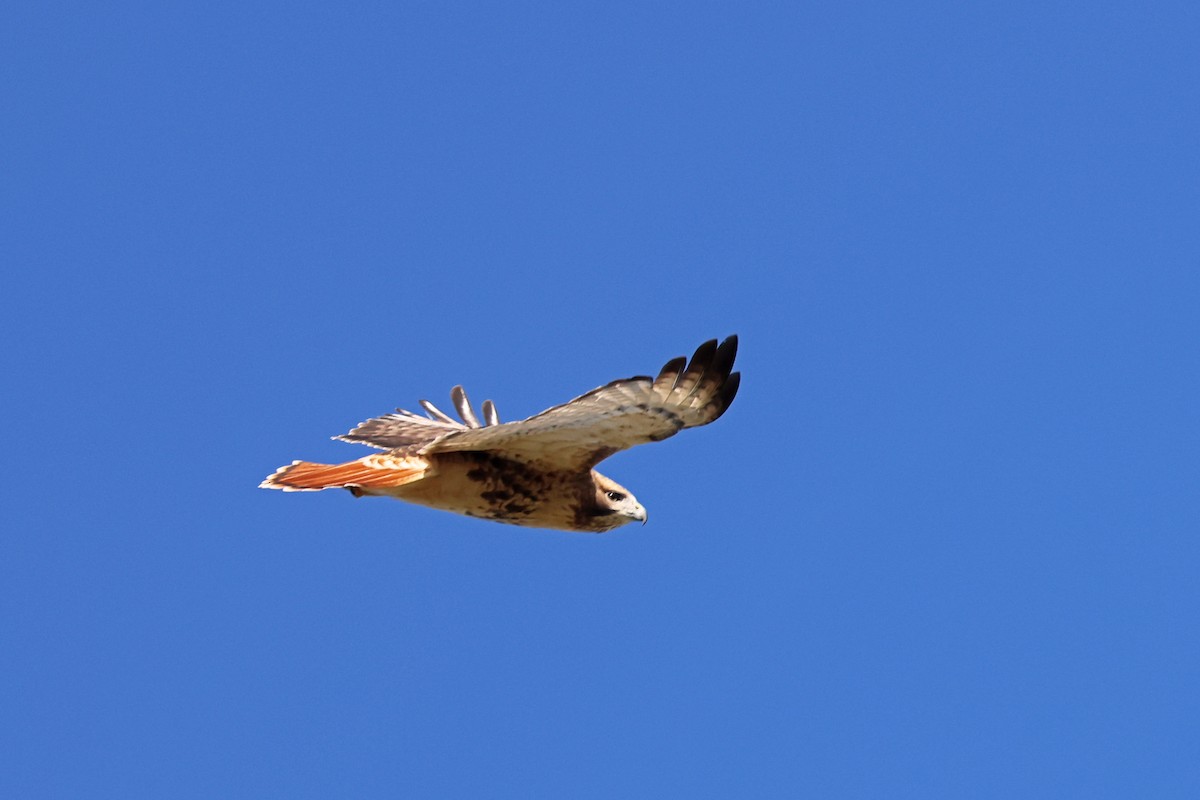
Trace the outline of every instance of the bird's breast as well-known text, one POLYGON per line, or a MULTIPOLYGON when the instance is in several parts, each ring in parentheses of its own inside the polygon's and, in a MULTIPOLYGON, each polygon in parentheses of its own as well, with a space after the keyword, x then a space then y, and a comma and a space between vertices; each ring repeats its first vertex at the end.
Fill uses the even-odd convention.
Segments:
POLYGON ((467 515, 516 525, 571 530, 578 530, 577 513, 583 489, 580 476, 540 470, 530 465, 481 452, 455 452, 432 455, 431 461, 436 473, 428 479, 398 492, 396 496, 408 501, 467 515))

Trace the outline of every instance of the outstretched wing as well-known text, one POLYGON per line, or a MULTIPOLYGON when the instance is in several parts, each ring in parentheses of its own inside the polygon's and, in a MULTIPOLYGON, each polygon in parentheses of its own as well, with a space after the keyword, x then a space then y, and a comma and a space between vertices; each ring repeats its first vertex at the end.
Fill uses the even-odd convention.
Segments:
POLYGON ((450 433, 500 424, 498 414, 491 400, 485 400, 482 406, 483 422, 478 419, 462 386, 455 386, 451 391, 451 399, 463 422, 458 421, 443 412, 427 400, 421 400, 420 404, 430 416, 426 417, 398 408, 396 412, 365 421, 346 434, 333 437, 338 440, 365 444, 382 449, 403 451, 411 453, 424 448, 450 433))
POLYGON ((656 378, 642 376, 615 381, 522 421, 454 431, 432 441, 419 452, 423 454, 458 451, 487 451, 499 456, 558 470, 586 470, 613 453, 636 445, 666 439, 682 429, 708 424, 721 416, 733 400, 739 385, 740 373, 731 373, 737 346, 737 336, 730 336, 718 346, 716 339, 701 344, 689 361, 681 356, 667 363, 656 378))

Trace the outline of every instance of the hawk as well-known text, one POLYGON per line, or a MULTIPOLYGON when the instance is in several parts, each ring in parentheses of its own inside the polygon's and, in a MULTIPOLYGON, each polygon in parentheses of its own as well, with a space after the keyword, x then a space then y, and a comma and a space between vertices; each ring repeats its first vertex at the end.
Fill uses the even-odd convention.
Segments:
POLYGON ((738 342, 735 335, 718 344, 715 339, 699 345, 690 360, 680 357, 667 362, 656 377, 640 376, 617 380, 523 420, 502 424, 492 401, 484 401, 480 420, 461 385, 453 387, 450 397, 462 421, 455 420, 426 400, 419 401, 428 417, 402 410, 366 421, 336 439, 364 444, 386 451, 335 465, 296 461, 270 475, 259 487, 292 491, 317 491, 329 488, 345 488, 355 496, 385 496, 466 515, 520 526, 602 533, 634 521, 647 522, 647 511, 628 490, 592 468, 616 452, 641 444, 663 440, 686 428, 709 424, 724 414, 738 390, 741 373, 731 372, 738 342))

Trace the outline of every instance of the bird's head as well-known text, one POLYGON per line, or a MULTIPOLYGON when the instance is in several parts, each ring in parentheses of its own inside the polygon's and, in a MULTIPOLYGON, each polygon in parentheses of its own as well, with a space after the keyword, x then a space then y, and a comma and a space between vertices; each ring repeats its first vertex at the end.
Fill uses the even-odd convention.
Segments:
POLYGON ((612 528, 635 521, 647 522, 647 511, 628 490, 605 476, 593 472, 595 484, 595 499, 598 516, 608 517, 613 521, 612 528))

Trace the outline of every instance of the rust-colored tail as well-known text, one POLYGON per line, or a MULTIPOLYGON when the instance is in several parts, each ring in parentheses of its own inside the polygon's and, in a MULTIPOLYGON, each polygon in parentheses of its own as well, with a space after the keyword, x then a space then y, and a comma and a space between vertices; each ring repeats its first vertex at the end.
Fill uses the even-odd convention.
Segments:
POLYGON ((420 479, 425 476, 429 464, 422 458, 400 458, 383 454, 376 454, 354 461, 335 465, 296 461, 279 469, 260 484, 260 488, 269 488, 287 491, 317 491, 328 488, 347 488, 357 495, 363 494, 362 489, 381 489, 398 487, 420 479))

